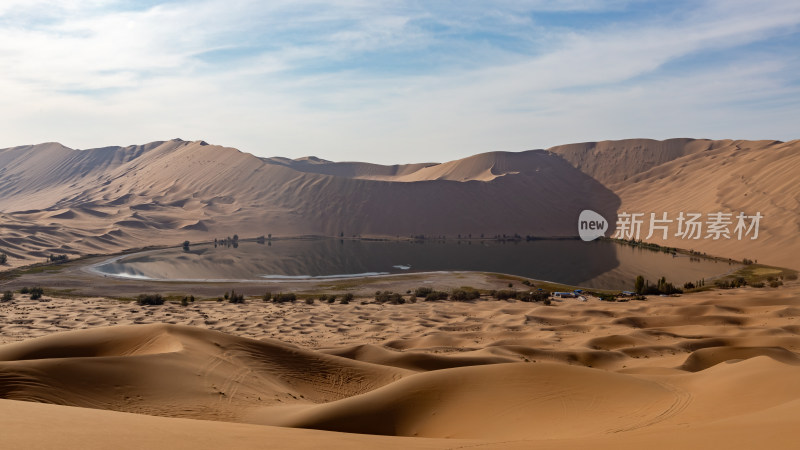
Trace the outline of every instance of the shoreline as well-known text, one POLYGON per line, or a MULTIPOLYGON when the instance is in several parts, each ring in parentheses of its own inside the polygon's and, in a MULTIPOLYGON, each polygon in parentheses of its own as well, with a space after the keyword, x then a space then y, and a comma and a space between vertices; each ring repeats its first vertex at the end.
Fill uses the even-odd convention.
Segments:
MULTIPOLYGON (((331 280, 353 280, 365 278, 391 277, 414 274, 423 276, 429 274, 466 272, 491 273, 499 273, 494 271, 478 270, 436 270, 401 272, 372 271, 364 273, 352 273, 316 275, 263 275, 247 278, 160 278, 143 275, 104 272, 97 268, 113 263, 123 258, 134 255, 146 255, 168 249, 180 248, 180 245, 149 248, 137 251, 128 251, 107 255, 107 259, 87 265, 85 268, 88 272, 98 276, 126 280, 138 280, 165 283, 173 282, 184 283, 263 283, 305 282, 310 283, 331 280)), ((346 238, 311 235, 288 237, 275 237, 268 241, 294 240, 331 241, 342 240, 375 242, 420 241, 416 239, 364 238, 346 238)), ((517 277, 535 282, 541 282, 586 289, 598 289, 606 291, 621 291, 627 288, 595 288, 579 283, 573 284, 511 273, 500 273, 504 275, 517 277)), ((742 264, 733 260, 707 255, 698 255, 682 249, 675 249, 681 257, 687 256, 708 261, 742 264)), ((500 242, 530 242, 523 240, 486 238, 482 239, 465 239, 429 239, 430 242, 468 242, 477 241, 500 242)), ((740 268, 736 267, 704 278, 712 280, 726 277, 740 268)), ((603 241, 622 247, 631 247, 630 242, 614 239, 604 238, 603 241)), ((639 245, 638 248, 656 253, 668 253, 660 249, 639 245)), ((571 238, 537 238, 534 240, 578 240, 571 238)), ((260 238, 241 238, 238 242, 258 242, 260 238)), ((199 245, 208 246, 213 245, 214 241, 203 241, 190 245, 199 245)))

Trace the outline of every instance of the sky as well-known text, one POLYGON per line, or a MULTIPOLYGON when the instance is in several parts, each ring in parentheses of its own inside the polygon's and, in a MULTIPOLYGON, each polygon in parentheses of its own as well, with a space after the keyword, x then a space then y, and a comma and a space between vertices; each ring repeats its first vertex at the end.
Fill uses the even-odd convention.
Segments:
POLYGON ((366 161, 386 164, 451 160, 487 151, 521 151, 569 143, 623 138, 800 139, 800 3, 796 1, 693 0, 689 1, 588 0, 408 1, 372 0, 314 1, 2 0, 0 12, 0 148, 54 141, 80 149, 182 138, 233 147, 260 156, 314 156, 337 161, 366 161))

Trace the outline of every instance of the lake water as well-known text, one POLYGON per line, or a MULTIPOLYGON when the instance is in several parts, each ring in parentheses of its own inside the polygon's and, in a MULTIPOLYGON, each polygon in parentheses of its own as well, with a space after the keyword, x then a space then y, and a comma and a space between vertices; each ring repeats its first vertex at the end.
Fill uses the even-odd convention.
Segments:
POLYGON ((443 271, 474 271, 502 273, 599 289, 632 289, 634 278, 640 274, 652 281, 664 276, 677 285, 722 274, 739 267, 725 262, 668 254, 605 241, 584 242, 579 240, 539 240, 527 242, 469 241, 430 242, 317 239, 278 239, 262 244, 250 241, 241 241, 237 248, 210 244, 192 245, 188 251, 178 248, 147 251, 115 258, 92 267, 93 271, 106 275, 138 279, 198 281, 245 280, 275 281, 353 277, 443 271))

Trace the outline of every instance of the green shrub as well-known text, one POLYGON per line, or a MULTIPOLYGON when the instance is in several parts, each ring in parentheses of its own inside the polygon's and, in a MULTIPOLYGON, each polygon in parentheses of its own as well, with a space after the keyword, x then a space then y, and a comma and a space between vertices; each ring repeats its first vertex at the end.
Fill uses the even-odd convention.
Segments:
POLYGON ((34 300, 41 299, 41 298, 43 294, 43 289, 40 287, 34 287, 30 289, 30 299, 34 300))
POLYGON ((349 304, 354 298, 354 294, 350 293, 345 293, 342 298, 340 302, 342 304, 349 304))
POLYGON ((337 297, 336 295, 329 295, 327 298, 327 303, 329 304, 333 304, 335 301, 337 297))
POLYGON ((13 300, 13 297, 14 295, 12 291, 5 291, 3 294, 2 298, 2 302, 7 302, 13 300))
POLYGON ((501 300, 516 299, 517 297, 517 293, 516 291, 508 290, 497 290, 499 291, 495 291, 494 296, 497 300, 501 300))
POLYGON ((29 289, 28 287, 23 287, 20 289, 20 293, 23 294, 28 294, 30 290, 29 289))
POLYGON ((415 297, 419 297, 423 298, 427 297, 427 295, 433 292, 433 289, 429 287, 418 287, 420 288, 416 288, 413 294, 415 297))
POLYGON ((770 287, 776 288, 783 285, 782 281, 778 280, 774 280, 776 281, 772 281, 769 283, 770 287))
POLYGON ((272 293, 269 291, 267 291, 262 297, 264 302, 269 302, 272 298, 272 293))
POLYGON ((738 277, 732 280, 719 280, 715 281, 715 284, 718 288, 723 289, 738 288, 747 285, 746 280, 742 277, 738 277))
POLYGON ((731 288, 731 286, 729 282, 727 281, 718 280, 714 282, 715 286, 716 286, 721 289, 727 289, 731 288))
POLYGON ((274 294, 272 301, 275 303, 281 303, 294 302, 298 299, 295 293, 279 293, 275 295, 274 294))
POLYGON ((189 298, 184 296, 181 300, 181 306, 185 306, 184 307, 188 306, 189 302, 189 298))
POLYGON ((244 296, 243 294, 236 294, 235 290, 232 290, 230 296, 226 293, 229 303, 240 304, 241 304, 245 303, 244 296))
POLYGON ((380 303, 389 303, 397 305, 406 303, 404 299, 401 294, 390 291, 377 291, 375 295, 375 300, 380 303))
POLYGON ((449 296, 450 295, 446 292, 440 291, 432 291, 426 295, 425 298, 426 301, 430 301, 447 300, 449 296))
POLYGON ((305 303, 308 305, 313 305, 315 301, 314 298, 309 296, 305 299, 305 303))
POLYGON ((164 305, 164 298, 159 294, 142 294, 137 297, 137 303, 142 306, 147 305, 164 305))
POLYGON ((450 299, 457 301, 466 301, 478 299, 480 298, 480 292, 474 289, 470 288, 459 288, 452 291, 450 295, 450 299))
POLYGON ((7 256, 5 253, 0 253, 0 265, 5 265, 7 262, 8 257, 7 256))

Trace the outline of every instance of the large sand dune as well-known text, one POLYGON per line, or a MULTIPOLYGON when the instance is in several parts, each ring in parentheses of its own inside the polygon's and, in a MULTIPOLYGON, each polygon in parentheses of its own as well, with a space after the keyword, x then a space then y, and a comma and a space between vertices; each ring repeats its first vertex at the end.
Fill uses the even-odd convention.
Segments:
POLYGON ((758 239, 714 239, 687 240, 675 236, 676 225, 666 242, 659 236, 650 240, 656 243, 696 250, 738 259, 747 258, 785 267, 800 268, 800 238, 800 197, 797 181, 800 170, 800 142, 709 140, 676 139, 664 141, 635 139, 629 140, 568 145, 549 149, 568 160, 576 167, 604 184, 622 199, 620 211, 660 215, 666 211, 674 221, 680 212, 705 214, 718 212, 753 215, 759 211, 763 216, 758 239))
POLYGON ((575 236, 579 211, 592 208, 613 221, 618 211, 668 213, 674 218, 678 212, 760 212, 764 215, 758 240, 684 240, 674 237, 658 243, 693 249, 727 257, 756 259, 764 263, 800 268, 797 263, 800 197, 795 180, 800 164, 798 141, 716 141, 685 139, 661 141, 638 139, 576 144, 518 153, 490 152, 440 164, 430 163, 390 166, 353 162, 332 162, 316 158, 258 158, 231 148, 178 140, 136 146, 75 150, 53 143, 0 150, 0 249, 10 256, 9 265, 17 266, 40 260, 52 253, 82 254, 115 252, 124 249, 233 235, 286 235, 437 236, 514 234, 544 236, 575 236))
POLYGON ((800 415, 800 321, 799 283, 793 282, 780 289, 737 289, 621 303, 563 301, 550 307, 514 301, 429 302, 401 305, 275 305, 252 301, 243 305, 209 302, 188 306, 137 307, 101 300, 50 299, 42 304, 22 296, 2 306, 4 336, 10 328, 27 327, 35 338, 0 345, 0 412, 4 425, 4 440, 16 447, 84 442, 101 444, 110 431, 127 437, 122 447, 154 442, 177 447, 224 445, 253 449, 268 441, 282 447, 454 448, 474 445, 495 448, 641 448, 751 448, 756 442, 768 448, 793 448, 799 436, 795 425, 800 415), (96 326, 91 318, 100 315, 128 324, 126 314, 138 314, 137 325, 96 326), (185 325, 193 311, 227 318, 185 325), (38 325, 57 319, 66 332, 56 333, 38 325), (71 312, 58 302, 72 303, 71 312), (47 425, 32 433, 41 420, 47 425))
MULTIPOLYGON (((328 163, 308 159, 287 163, 277 159, 263 160, 237 150, 196 142, 170 141, 139 146, 76 151, 54 144, 0 150, 0 161, 5 165, 0 177, 0 245, 15 266, 55 253, 106 253, 143 245, 174 244, 183 240, 208 240, 218 236, 271 234, 380 235, 530 234, 540 236, 574 235, 575 223, 582 206, 613 214, 620 202, 613 193, 554 154, 542 150, 518 154, 488 154, 432 167, 424 165, 373 171, 384 176, 379 180, 347 175, 347 170, 307 171, 307 167, 326 167, 328 163)), ((371 169, 353 170, 357 174, 367 174, 371 169)))

